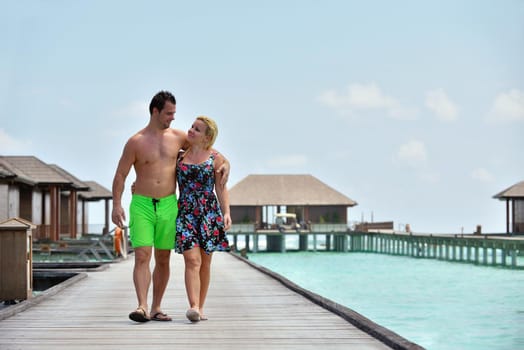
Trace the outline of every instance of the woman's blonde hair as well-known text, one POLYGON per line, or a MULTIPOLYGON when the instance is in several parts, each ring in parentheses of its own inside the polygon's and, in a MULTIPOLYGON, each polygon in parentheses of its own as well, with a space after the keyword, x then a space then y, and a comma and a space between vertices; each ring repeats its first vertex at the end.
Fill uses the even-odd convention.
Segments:
POLYGON ((197 118, 196 119, 201 121, 205 123, 207 127, 205 131, 205 135, 209 137, 209 141, 206 145, 207 150, 208 149, 212 147, 215 141, 218 134, 218 128, 216 122, 212 119, 206 116, 202 115, 201 116, 197 116, 197 118))

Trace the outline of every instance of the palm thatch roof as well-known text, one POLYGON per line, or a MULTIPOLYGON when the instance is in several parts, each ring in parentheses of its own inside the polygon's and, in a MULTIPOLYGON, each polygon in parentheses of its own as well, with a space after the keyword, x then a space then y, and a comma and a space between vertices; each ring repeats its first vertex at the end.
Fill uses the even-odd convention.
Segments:
POLYGON ((89 191, 85 192, 80 192, 78 197, 82 198, 87 201, 96 201, 104 199, 112 199, 112 192, 101 185, 94 181, 85 181, 83 182, 89 186, 89 191))
POLYGON ((73 189, 87 192, 80 192, 80 196, 86 200, 91 201, 96 201, 102 199, 112 199, 112 192, 94 181, 83 181, 78 178, 56 164, 48 164, 33 156, 0 156, 0 179, 23 183, 33 186, 46 185, 60 185, 64 190, 73 189))
POLYGON ((64 185, 70 185, 71 181, 63 176, 50 166, 34 156, 0 156, 0 164, 3 169, 7 170, 7 174, 6 178, 11 178, 16 181, 36 185, 45 185, 49 184, 64 185))
POLYGON ((55 164, 50 164, 48 165, 52 168, 65 178, 69 180, 74 188, 75 188, 80 191, 86 191, 90 188, 89 187, 86 183, 80 180, 76 177, 64 169, 59 166, 55 164))
POLYGON ((492 197, 501 200, 515 198, 524 198, 524 181, 520 181, 522 182, 517 183, 497 194, 492 197))
POLYGON ((326 205, 333 206, 337 205, 348 206, 354 206, 358 203, 327 185, 311 175, 249 175, 231 188, 229 189, 230 205, 235 206, 271 206, 276 205, 299 206, 319 206, 326 205))

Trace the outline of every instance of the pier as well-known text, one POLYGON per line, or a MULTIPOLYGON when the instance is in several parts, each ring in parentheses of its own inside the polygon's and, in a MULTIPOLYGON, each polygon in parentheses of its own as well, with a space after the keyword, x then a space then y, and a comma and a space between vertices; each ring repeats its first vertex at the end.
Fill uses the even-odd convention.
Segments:
POLYGON ((363 232, 349 231, 345 225, 319 225, 311 230, 301 231, 255 230, 247 225, 228 232, 237 250, 255 253, 265 251, 269 252, 308 251, 365 252, 425 258, 507 268, 524 269, 524 236, 515 236, 504 234, 465 234, 420 234, 401 232, 363 232), (294 237, 298 244, 291 248, 288 242, 290 237, 294 237), (243 245, 238 239, 243 237, 243 245))
POLYGON ((388 349, 422 349, 421 347, 351 310, 305 290, 276 274, 233 254, 214 253, 212 269, 212 279, 206 306, 207 321, 192 323, 185 318, 185 312, 188 306, 184 287, 183 272, 183 257, 173 253, 171 260, 171 278, 163 300, 164 311, 173 318, 173 322, 158 322, 134 323, 128 319, 128 313, 136 307, 136 300, 132 279, 133 256, 126 260, 112 263, 106 269, 79 273, 69 285, 60 291, 55 290, 48 296, 40 295, 16 305, 0 308, 0 349, 45 349, 91 349, 99 347, 115 349, 168 349, 194 347, 210 349, 345 349, 371 350, 388 349))

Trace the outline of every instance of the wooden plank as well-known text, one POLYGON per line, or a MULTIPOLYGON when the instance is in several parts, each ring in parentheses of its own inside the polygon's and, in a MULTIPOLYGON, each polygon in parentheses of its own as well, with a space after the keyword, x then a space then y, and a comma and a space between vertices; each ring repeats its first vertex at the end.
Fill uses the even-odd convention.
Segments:
POLYGON ((174 318, 173 322, 151 322, 140 324, 130 321, 126 315, 136 307, 136 299, 132 281, 132 256, 126 261, 112 264, 110 268, 96 272, 87 272, 88 276, 36 305, 0 322, 0 349, 91 349, 101 346, 131 349, 172 349, 178 346, 196 346, 214 349, 386 349, 390 348, 340 317, 287 288, 280 282, 226 253, 216 253, 213 258, 211 285, 206 307, 206 314, 210 320, 193 324, 185 319, 187 303, 183 281, 183 261, 180 255, 174 254, 171 261, 171 279, 163 301, 164 311, 174 318))

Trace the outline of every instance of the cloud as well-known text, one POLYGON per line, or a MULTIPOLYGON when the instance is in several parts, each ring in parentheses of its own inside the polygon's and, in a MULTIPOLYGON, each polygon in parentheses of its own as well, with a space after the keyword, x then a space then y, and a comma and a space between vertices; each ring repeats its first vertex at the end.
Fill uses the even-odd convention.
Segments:
POLYGON ((299 154, 294 154, 296 155, 290 154, 292 155, 284 155, 278 156, 271 158, 267 161, 267 166, 271 168, 292 168, 299 167, 303 166, 307 164, 307 156, 299 154))
POLYGON ((2 154, 22 154, 26 153, 30 150, 31 146, 31 142, 23 140, 18 140, 12 137, 8 134, 2 129, 0 129, 0 149, 2 154))
POLYGON ((394 160, 402 164, 406 164, 412 167, 417 167, 427 162, 428 156, 425 144, 421 141, 417 140, 412 140, 400 146, 397 152, 394 156, 394 160))
POLYGON ((487 170, 484 168, 476 168, 478 169, 474 169, 471 173, 471 178, 478 181, 483 182, 490 182, 494 180, 494 176, 487 170))
POLYGON ((524 92, 518 89, 511 89, 510 91, 498 94, 495 99, 487 118, 491 122, 524 122, 524 92))
POLYGON ((457 119, 458 109, 454 103, 452 102, 443 89, 435 89, 427 92, 425 101, 426 107, 430 109, 436 115, 439 120, 446 121, 453 121, 457 119))
POLYGON ((416 116, 416 110, 403 107, 394 97, 384 94, 378 86, 374 83, 366 84, 360 84, 357 83, 349 85, 346 92, 340 93, 332 89, 324 92, 316 99, 321 103, 329 107, 338 111, 339 113, 353 115, 357 111, 381 110, 385 110, 390 117, 397 119, 414 119, 416 116))

